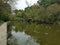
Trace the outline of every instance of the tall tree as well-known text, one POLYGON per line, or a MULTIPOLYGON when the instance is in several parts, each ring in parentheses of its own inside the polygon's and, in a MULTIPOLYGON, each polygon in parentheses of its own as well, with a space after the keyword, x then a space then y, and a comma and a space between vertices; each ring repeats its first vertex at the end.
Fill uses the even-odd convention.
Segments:
POLYGON ((58 3, 60 4, 60 0, 41 0, 40 2, 40 0, 37 2, 41 5, 46 6, 51 4, 58 3))
POLYGON ((9 16, 11 12, 11 8, 10 5, 9 5, 6 3, 0 3, 0 20, 7 21, 9 20, 9 16))

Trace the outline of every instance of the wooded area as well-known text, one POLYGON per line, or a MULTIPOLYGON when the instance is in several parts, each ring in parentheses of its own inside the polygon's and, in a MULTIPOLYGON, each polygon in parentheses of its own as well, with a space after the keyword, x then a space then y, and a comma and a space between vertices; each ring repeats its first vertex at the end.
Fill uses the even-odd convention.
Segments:
POLYGON ((43 23, 47 23, 45 24, 49 23, 53 24, 51 23, 60 23, 60 0, 44 0, 38 1, 38 4, 36 4, 30 7, 28 7, 24 10, 14 10, 14 14, 15 12, 14 16, 11 11, 11 6, 7 3, 8 0, 7 0, 2 1, 4 0, 0 0, 0 21, 13 21, 15 20, 18 21, 16 20, 21 21, 32 22, 43 23), (6 1, 6 2, 5 2, 3 1, 6 1))
MULTIPOLYGON (((7 37, 8 39, 6 40, 10 39, 11 35, 12 37, 11 31, 13 30, 20 33, 20 32, 24 31, 27 35, 29 35, 35 39, 37 39, 37 41, 35 41, 41 45, 60 45, 60 0, 38 0, 37 4, 31 5, 33 6, 28 6, 28 7, 24 9, 26 10, 19 10, 15 9, 17 10, 12 10, 11 6, 10 5, 9 3, 8 5, 8 1, 11 1, 13 5, 13 2, 15 2, 15 0, 0 0, 0 24, 4 22, 8 22, 7 27, 7 37), (11 27, 16 27, 14 29, 11 27)), ((13 45, 17 45, 15 41, 13 41, 15 42, 11 41, 12 42, 14 43, 12 43, 9 44, 9 40, 7 45, 13 45)), ((13 37, 12 39, 14 39, 13 37)))

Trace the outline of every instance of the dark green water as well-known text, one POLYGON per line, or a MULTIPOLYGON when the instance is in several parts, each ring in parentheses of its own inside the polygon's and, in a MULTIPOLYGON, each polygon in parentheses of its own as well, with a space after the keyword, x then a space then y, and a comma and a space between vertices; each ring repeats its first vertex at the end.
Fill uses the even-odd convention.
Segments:
POLYGON ((15 30, 16 32, 14 32, 14 34, 12 34, 14 36, 15 35, 16 40, 18 38, 18 39, 22 39, 23 41, 17 41, 18 42, 18 45, 20 44, 20 45, 60 45, 60 25, 57 24, 36 24, 36 23, 26 23, 26 22, 11 22, 11 30, 15 30), (24 44, 24 42, 23 42, 26 39, 28 38, 28 43, 27 44, 24 44), (31 41, 33 42, 32 44, 31 41), (24 38, 25 35, 25 38, 24 38), (19 38, 18 37, 19 37, 19 38), (23 38, 22 38, 23 37, 23 38), (28 37, 29 37, 29 38, 28 37), (30 40, 31 39, 31 40, 30 40), (30 41, 30 42, 29 42, 30 41), (20 42, 20 43, 19 43, 20 42))

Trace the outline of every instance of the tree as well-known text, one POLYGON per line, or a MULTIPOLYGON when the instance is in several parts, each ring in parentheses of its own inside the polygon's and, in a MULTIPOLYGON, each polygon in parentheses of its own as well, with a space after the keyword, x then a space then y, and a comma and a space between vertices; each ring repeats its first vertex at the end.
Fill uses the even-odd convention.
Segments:
POLYGON ((0 6, 0 20, 7 21, 9 20, 9 16, 11 12, 11 10, 10 6, 6 3, 1 3, 0 6))
POLYGON ((40 0, 42 1, 39 0, 38 3, 43 6, 46 6, 56 3, 60 4, 60 0, 40 0))
POLYGON ((28 19, 24 11, 22 10, 15 10, 16 16, 15 14, 16 18, 18 18, 20 20, 27 20, 28 19))
POLYGON ((41 9, 40 6, 34 5, 30 7, 27 7, 25 10, 25 14, 27 15, 28 19, 37 20, 39 18, 39 14, 41 9))

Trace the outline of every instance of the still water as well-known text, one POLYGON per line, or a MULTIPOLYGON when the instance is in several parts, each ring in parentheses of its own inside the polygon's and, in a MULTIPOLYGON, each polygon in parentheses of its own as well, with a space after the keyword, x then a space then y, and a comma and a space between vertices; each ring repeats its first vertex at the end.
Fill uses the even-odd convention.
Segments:
POLYGON ((13 31, 11 31, 12 37, 11 35, 10 39, 7 39, 11 41, 7 41, 11 44, 9 45, 60 45, 60 25, 54 24, 42 24, 30 23, 31 24, 24 22, 11 22, 9 26, 7 27, 11 30, 15 30, 13 31))
POLYGON ((31 38, 31 36, 26 34, 24 31, 22 32, 11 31, 12 36, 13 37, 9 39, 12 39, 9 41, 10 45, 41 45, 37 43, 35 39, 34 40, 32 36, 31 38), (13 41, 11 40, 13 39, 13 41), (14 43, 16 44, 13 44, 14 43))

